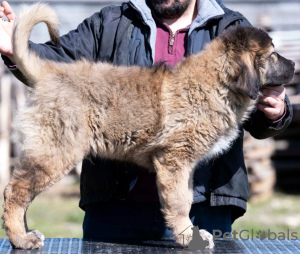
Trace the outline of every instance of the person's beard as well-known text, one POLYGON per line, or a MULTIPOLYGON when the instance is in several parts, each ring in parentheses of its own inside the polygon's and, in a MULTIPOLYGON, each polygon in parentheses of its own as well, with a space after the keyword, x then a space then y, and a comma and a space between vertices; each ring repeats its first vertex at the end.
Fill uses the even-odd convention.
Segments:
POLYGON ((190 4, 191 0, 183 0, 181 3, 180 0, 176 0, 169 6, 164 6, 169 3, 169 0, 147 0, 147 2, 150 8, 155 15, 159 18, 167 18, 167 19, 180 17, 187 9, 190 4))

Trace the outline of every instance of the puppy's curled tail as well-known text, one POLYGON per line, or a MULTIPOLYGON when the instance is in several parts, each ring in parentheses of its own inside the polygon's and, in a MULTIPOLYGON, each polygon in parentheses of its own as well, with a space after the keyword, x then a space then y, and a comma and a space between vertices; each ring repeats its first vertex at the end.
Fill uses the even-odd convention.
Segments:
POLYGON ((47 25, 51 40, 55 45, 59 45, 59 35, 58 31, 59 21, 58 17, 55 11, 49 6, 41 3, 38 3, 31 6, 23 6, 14 24, 13 45, 14 58, 16 62, 18 67, 29 82, 33 85, 44 75, 44 69, 45 61, 40 58, 36 52, 30 50, 28 42, 31 34, 32 30, 37 23, 43 22, 47 25))

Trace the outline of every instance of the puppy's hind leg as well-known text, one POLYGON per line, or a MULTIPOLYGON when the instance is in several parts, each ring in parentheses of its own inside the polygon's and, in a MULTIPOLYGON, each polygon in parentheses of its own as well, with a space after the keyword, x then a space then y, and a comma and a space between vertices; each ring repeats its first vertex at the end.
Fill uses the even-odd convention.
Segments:
MULTIPOLYGON (((23 143, 22 154, 19 165, 17 165, 14 171, 10 182, 4 192, 4 213, 3 215, 4 227, 11 243, 16 248, 29 249, 40 248, 43 244, 44 236, 39 232, 35 230, 27 230, 24 219, 27 208, 35 196, 58 181, 76 165, 84 156, 87 151, 87 144, 85 134, 85 130, 83 128, 74 128, 74 126, 66 127, 66 125, 60 129, 51 122, 37 122, 33 120, 31 125, 30 123, 32 119, 26 123, 21 125, 26 127, 18 131, 23 135, 23 143)), ((36 116, 30 115, 33 119, 36 116)))

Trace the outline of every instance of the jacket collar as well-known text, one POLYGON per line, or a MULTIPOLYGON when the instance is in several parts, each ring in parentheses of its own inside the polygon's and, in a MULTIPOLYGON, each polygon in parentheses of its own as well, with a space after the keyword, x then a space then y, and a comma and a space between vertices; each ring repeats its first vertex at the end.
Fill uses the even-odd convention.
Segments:
POLYGON ((152 52, 151 51, 152 58, 153 64, 154 62, 155 56, 155 52, 156 32, 156 24, 152 16, 151 10, 150 9, 146 3, 146 0, 130 0, 129 3, 135 10, 139 12, 144 22, 150 29, 150 36, 149 41, 152 52))
MULTIPOLYGON (((207 22, 209 19, 222 16, 224 13, 222 0, 197 0, 198 12, 198 14, 196 18, 193 22, 195 28, 200 26, 207 22)), ((143 20, 146 24, 150 25, 150 23, 154 22, 153 19, 150 8, 147 5, 145 0, 130 0, 131 5, 139 12, 143 20)))
MULTIPOLYGON (((208 20, 222 16, 224 13, 222 0, 197 0, 198 11, 198 15, 192 23, 189 30, 189 35, 195 29, 204 26, 208 20)), ((130 0, 129 3, 133 8, 139 12, 144 22, 150 29, 150 43, 152 50, 152 57, 154 61, 155 52, 156 30, 156 25, 154 20, 150 9, 146 3, 146 0, 130 0)))
POLYGON ((192 23, 189 31, 189 35, 195 29, 203 26, 206 24, 208 20, 215 18, 217 18, 225 14, 225 13, 221 6, 222 4, 222 0, 197 0, 198 11, 198 15, 192 23))

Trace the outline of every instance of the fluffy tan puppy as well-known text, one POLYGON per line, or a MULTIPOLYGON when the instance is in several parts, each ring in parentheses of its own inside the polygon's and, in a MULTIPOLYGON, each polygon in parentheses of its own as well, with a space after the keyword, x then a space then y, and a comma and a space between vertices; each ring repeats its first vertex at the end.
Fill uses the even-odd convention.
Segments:
MULTIPOLYGON (((288 82, 293 76, 294 70, 293 63, 275 53, 271 38, 264 31, 250 27, 238 27, 228 30, 208 45, 203 52, 189 57, 172 69, 161 66, 150 68, 113 66, 107 63, 92 63, 83 59, 72 63, 59 63, 41 59, 28 48, 28 41, 32 28, 39 22, 46 22, 53 42, 59 43, 57 28, 58 20, 54 11, 46 5, 38 4, 23 9, 15 23, 14 38, 14 56, 18 66, 34 89, 25 107, 19 111, 16 127, 22 146, 22 153, 19 164, 15 169, 10 182, 5 190, 4 215, 4 227, 11 242, 14 247, 26 249, 37 248, 43 245, 44 236, 36 230, 28 230, 24 219, 27 208, 35 196, 58 181, 86 156, 90 154, 118 160, 133 162, 157 174, 157 184, 164 217, 178 243, 183 244, 181 232, 192 224, 188 216, 192 202, 194 165, 199 161, 215 156, 228 149, 238 133, 238 128, 249 115, 261 88, 265 84, 280 84, 288 82)), ((201 235, 209 241, 209 247, 214 247, 211 235, 201 231, 201 235)), ((193 230, 185 230, 184 237, 187 246, 193 230)))

